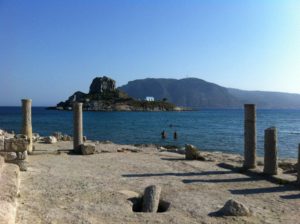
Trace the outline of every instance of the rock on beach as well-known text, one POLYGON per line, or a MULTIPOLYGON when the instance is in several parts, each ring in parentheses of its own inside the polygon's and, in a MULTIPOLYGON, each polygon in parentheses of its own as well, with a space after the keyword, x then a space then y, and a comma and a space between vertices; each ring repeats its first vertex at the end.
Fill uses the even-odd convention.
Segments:
POLYGON ((57 143, 57 138, 53 136, 47 136, 49 137, 45 137, 44 140, 45 143, 52 144, 57 143))
POLYGON ((89 155, 94 154, 96 146, 94 145, 96 144, 81 144, 80 147, 82 155, 89 155))
POLYGON ((249 216, 251 215, 251 211, 243 204, 235 200, 231 199, 226 202, 224 206, 219 212, 221 215, 228 216, 249 216))
POLYGON ((200 152, 198 148, 193 145, 189 144, 186 144, 185 149, 185 158, 188 160, 204 160, 204 159, 200 154, 200 152))

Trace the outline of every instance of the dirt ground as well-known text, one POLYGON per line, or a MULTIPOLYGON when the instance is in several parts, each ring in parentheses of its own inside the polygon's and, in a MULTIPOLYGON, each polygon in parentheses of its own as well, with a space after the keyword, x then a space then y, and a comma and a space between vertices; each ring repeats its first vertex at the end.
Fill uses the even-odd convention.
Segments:
POLYGON ((300 190, 290 185, 277 185, 259 177, 242 174, 229 169, 222 168, 220 162, 241 162, 241 157, 233 155, 218 153, 203 154, 210 161, 185 161, 183 155, 169 152, 160 152, 154 147, 140 147, 116 145, 111 143, 106 144, 102 143, 97 144, 97 154, 86 156, 68 154, 65 150, 57 154, 56 150, 72 149, 72 142, 60 142, 52 145, 46 144, 37 144, 35 153, 28 158, 28 172, 20 172, 20 183, 19 196, 17 200, 17 210, 16 223, 20 224, 57 223, 203 223, 293 223, 300 223, 300 190), (157 184, 162 187, 162 199, 170 204, 168 211, 161 213, 150 213, 132 212, 133 198, 143 191, 146 186, 157 184), (230 199, 234 199, 243 203, 252 210, 253 215, 248 217, 221 217, 214 214, 230 199))

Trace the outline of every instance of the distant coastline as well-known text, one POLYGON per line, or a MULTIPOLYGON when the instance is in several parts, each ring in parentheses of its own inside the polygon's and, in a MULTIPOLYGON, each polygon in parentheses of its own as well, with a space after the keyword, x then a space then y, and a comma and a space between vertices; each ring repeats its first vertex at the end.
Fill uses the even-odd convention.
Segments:
MULTIPOLYGON (((172 108, 160 107, 151 107, 153 106, 139 107, 129 106, 125 104, 126 105, 116 105, 111 108, 93 109, 94 108, 85 107, 84 106, 83 111, 90 112, 172 112, 191 111, 198 111, 198 110, 185 107, 180 107, 176 106, 172 108)), ((60 107, 43 107, 47 110, 67 111, 72 111, 72 107, 66 107, 68 108, 60 107)), ((160 102, 156 102, 154 103, 158 103, 160 102)))

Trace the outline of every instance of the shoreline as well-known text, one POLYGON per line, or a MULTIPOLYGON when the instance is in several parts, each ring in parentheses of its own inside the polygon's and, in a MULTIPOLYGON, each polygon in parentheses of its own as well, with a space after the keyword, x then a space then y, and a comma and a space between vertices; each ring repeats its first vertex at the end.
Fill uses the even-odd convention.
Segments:
MULTIPOLYGON (((208 151, 221 151, 232 152, 242 154, 244 145, 243 138, 243 110, 232 110, 228 111, 222 110, 207 111, 198 111, 194 113, 187 112, 179 113, 128 113, 124 112, 120 113, 116 112, 104 113, 89 113, 83 112, 84 126, 84 133, 91 139, 98 140, 104 140, 108 139, 117 143, 125 144, 152 143, 164 145, 165 142, 161 141, 160 134, 162 130, 166 130, 168 137, 166 140, 166 144, 174 144, 182 146, 186 143, 193 144, 208 151), (176 143, 170 138, 176 128, 179 137, 176 143), (171 123, 175 126, 169 129, 171 123), (138 131, 139 135, 135 137, 138 131)), ((282 158, 297 158, 297 154, 299 141, 299 133, 298 112, 258 112, 257 128, 257 148, 258 155, 262 156, 264 151, 263 139, 264 129, 275 123, 278 128, 278 155, 282 158), (296 122, 289 122, 294 119, 296 122), (280 119, 276 120, 278 115, 280 119)), ((72 135, 72 112, 69 111, 64 113, 47 111, 42 108, 33 108, 33 131, 45 135, 49 135, 58 130, 72 135)), ((4 124, 2 128, 20 131, 21 116, 21 109, 8 109, 1 110, 0 123, 4 124)))
MULTIPOLYGON (((144 146, 148 147, 149 146, 153 146, 157 148, 161 147, 166 149, 167 150, 179 151, 183 152, 185 146, 183 146, 189 143, 187 142, 186 144, 182 145, 163 144, 153 143, 131 143, 115 142, 108 139, 105 140, 89 139, 90 141, 97 142, 109 142, 118 145, 128 145, 140 147, 138 146, 144 146)), ((225 150, 211 149, 202 148, 199 150, 203 152, 214 153, 222 153, 236 155, 243 157, 243 152, 240 153, 233 150, 229 150, 223 149, 225 150)), ((296 156, 294 157, 283 156, 279 157, 278 155, 278 160, 284 161, 288 160, 297 162, 297 160, 296 156)), ((9 131, 7 130, 0 129, 0 133, 2 131, 10 136, 10 138, 13 138, 15 134, 14 130, 9 131)), ((256 157, 261 160, 263 160, 263 155, 257 154, 256 153, 256 157)), ((48 137, 46 136, 40 136, 39 133, 34 133, 36 134, 42 138, 48 137)), ((57 133, 63 133, 61 132, 57 131, 59 132, 57 133)), ((263 151, 263 149, 260 150, 263 151)))

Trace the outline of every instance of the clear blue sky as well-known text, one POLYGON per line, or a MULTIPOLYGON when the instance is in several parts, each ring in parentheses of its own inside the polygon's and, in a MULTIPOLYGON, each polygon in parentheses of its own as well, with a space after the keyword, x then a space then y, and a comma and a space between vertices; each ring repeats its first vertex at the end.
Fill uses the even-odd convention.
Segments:
POLYGON ((0 0, 0 105, 20 105, 20 98, 33 98, 33 105, 54 105, 58 102, 65 99, 77 90, 88 91, 91 80, 97 76, 107 75, 115 79, 119 87, 131 80, 152 77, 177 78, 196 77, 225 86, 250 90, 267 90, 300 93, 300 1, 296 0, 225 0, 162 0, 109 0, 105 1, 95 0, 52 0, 46 1, 18 0, 0 0))

